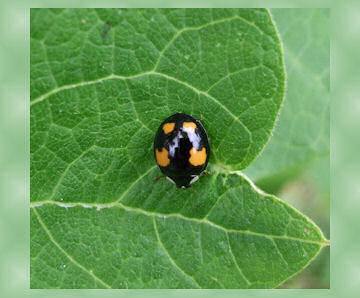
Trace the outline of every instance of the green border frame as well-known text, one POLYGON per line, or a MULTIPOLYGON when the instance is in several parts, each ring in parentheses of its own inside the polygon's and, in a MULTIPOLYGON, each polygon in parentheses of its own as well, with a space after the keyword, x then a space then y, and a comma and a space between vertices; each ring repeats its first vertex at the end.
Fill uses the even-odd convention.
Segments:
POLYGON ((246 297, 282 296, 289 297, 356 297, 360 291, 360 261, 359 254, 360 242, 357 229, 358 213, 360 206, 358 183, 360 176, 360 158, 357 154, 360 141, 358 135, 360 104, 357 100, 360 89, 359 79, 360 25, 360 4, 350 0, 344 5, 338 5, 333 1, 296 0, 292 1, 277 0, 273 1, 260 0, 234 1, 181 1, 181 7, 331 7, 331 95, 332 99, 331 114, 331 238, 332 243, 331 256, 331 288, 322 290, 286 290, 282 289, 268 290, 41 290, 29 290, 29 283, 29 117, 29 7, 175 7, 180 6, 174 1, 90 1, 22 1, 3 1, 0 6, 0 196, 0 297, 7 297, 93 297, 117 297, 121 296, 134 297, 246 297))

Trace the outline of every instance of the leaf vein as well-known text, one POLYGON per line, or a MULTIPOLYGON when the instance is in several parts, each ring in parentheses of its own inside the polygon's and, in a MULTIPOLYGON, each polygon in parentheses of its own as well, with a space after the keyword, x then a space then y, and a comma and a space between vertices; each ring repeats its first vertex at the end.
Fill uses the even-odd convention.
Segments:
POLYGON ((160 237, 156 223, 155 217, 153 215, 152 217, 154 229, 156 236, 158 242, 160 246, 163 250, 164 252, 167 256, 169 260, 172 264, 175 267, 186 277, 191 279, 200 289, 201 287, 194 277, 187 273, 179 267, 179 266, 171 256, 166 248, 162 242, 160 237))
POLYGON ((154 165, 145 172, 140 176, 128 187, 126 191, 125 190, 119 198, 119 199, 114 202, 116 205, 116 203, 120 203, 122 200, 136 184, 142 179, 146 176, 154 169, 158 166, 154 165))
POLYGON ((186 221, 192 221, 198 223, 204 223, 209 225, 217 229, 227 232, 239 233, 262 237, 270 237, 276 239, 285 239, 307 243, 315 244, 321 246, 325 246, 329 245, 329 241, 325 239, 321 240, 313 240, 294 237, 286 235, 275 235, 262 233, 249 230, 231 229, 220 225, 216 223, 205 218, 200 219, 198 218, 184 216, 183 214, 177 213, 162 213, 144 210, 140 208, 128 206, 123 204, 118 201, 110 203, 97 204, 95 203, 64 203, 52 201, 45 201, 34 202, 30 203, 30 208, 37 208, 48 204, 66 208, 77 207, 90 208, 94 207, 99 210, 106 208, 112 208, 116 207, 122 209, 126 211, 138 213, 151 217, 155 216, 161 218, 168 218, 170 217, 179 218, 186 221))
POLYGON ((233 251, 230 242, 228 233, 226 231, 226 236, 229 247, 229 252, 235 265, 235 266, 240 274, 250 287, 251 283, 247 278, 240 267, 233 253, 233 251))
POLYGON ((284 257, 277 244, 274 240, 275 239, 269 238, 272 242, 273 243, 275 248, 278 253, 278 254, 282 260, 286 265, 287 266, 289 266, 288 262, 284 257))
POLYGON ((73 258, 70 254, 66 252, 54 238, 53 236, 43 221, 38 213, 35 209, 33 209, 36 216, 41 226, 49 238, 52 243, 69 259, 72 263, 81 269, 88 274, 95 280, 100 283, 106 288, 112 289, 110 288, 112 287, 98 277, 90 270, 89 270, 82 265, 73 258))
POLYGON ((83 151, 80 155, 71 162, 69 163, 60 177, 58 181, 53 189, 53 190, 49 199, 51 201, 54 197, 56 194, 58 188, 61 184, 61 183, 66 175, 69 171, 72 165, 76 163, 79 160, 95 146, 93 145, 87 149, 83 151))

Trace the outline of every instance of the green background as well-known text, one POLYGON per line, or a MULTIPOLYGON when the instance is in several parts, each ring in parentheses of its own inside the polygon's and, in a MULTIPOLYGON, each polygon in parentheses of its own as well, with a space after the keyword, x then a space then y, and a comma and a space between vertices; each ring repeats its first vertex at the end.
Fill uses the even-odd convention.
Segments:
MULTIPOLYGON (((331 117, 332 150, 331 165, 331 290, 276 290, 266 291, 262 290, 242 291, 231 290, 223 291, 192 290, 160 291, 152 290, 114 291, 40 290, 29 290, 29 199, 29 139, 28 135, 29 123, 29 10, 25 7, 46 7, 51 4, 44 1, 39 2, 2 4, 0 12, 0 83, 0 195, 0 297, 48 296, 115 296, 154 297, 162 296, 179 297, 185 295, 195 297, 207 296, 214 297, 227 297, 277 295, 298 296, 354 296, 360 289, 360 275, 359 242, 357 235, 357 223, 359 206, 357 184, 359 173, 357 163, 360 159, 356 156, 357 128, 357 116, 360 106, 357 102, 358 67, 356 59, 360 45, 357 41, 360 31, 360 13, 351 6, 345 8, 337 7, 331 11, 332 46, 331 77, 332 104, 331 117)), ((240 2, 224 1, 217 4, 209 1, 196 4, 190 1, 180 3, 185 7, 195 6, 222 7, 255 5, 259 7, 265 6, 282 7, 285 1, 273 1, 272 5, 267 1, 244 1, 240 2)), ((298 1, 292 7, 328 6, 332 3, 324 1, 298 1)), ((77 7, 104 6, 104 4, 89 1, 82 4, 77 2, 71 4, 77 7)), ((146 2, 146 6, 176 6, 176 2, 161 2, 155 3, 146 2)), ((106 6, 128 6, 137 4, 129 1, 122 3, 108 1, 106 6)), ((62 1, 58 5, 67 7, 67 1, 62 1)), ((145 2, 139 2, 136 6, 144 6, 145 2)))

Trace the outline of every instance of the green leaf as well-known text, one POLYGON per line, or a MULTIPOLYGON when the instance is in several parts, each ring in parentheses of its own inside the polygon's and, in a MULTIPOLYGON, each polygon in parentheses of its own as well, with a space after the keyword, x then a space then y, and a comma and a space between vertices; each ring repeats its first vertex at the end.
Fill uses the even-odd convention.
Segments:
POLYGON ((201 187, 196 188, 197 192, 184 193, 181 189, 169 195, 172 187, 168 184, 159 184, 152 186, 150 195, 148 187, 159 172, 152 167, 150 173, 138 179, 138 182, 129 187, 126 195, 111 203, 63 203, 52 201, 32 203, 31 229, 32 233, 31 242, 31 288, 239 288, 273 288, 308 264, 327 243, 320 231, 311 221, 273 196, 267 195, 261 192, 238 172, 233 174, 217 173, 203 179, 201 187))
POLYGON ((325 157, 329 158, 330 147, 329 142, 329 119, 330 115, 329 78, 330 45, 329 32, 329 9, 271 9, 284 45, 284 55, 287 72, 287 89, 286 96, 274 134, 264 151, 245 172, 250 178, 256 181, 271 179, 272 183, 278 177, 282 180, 286 179, 316 159, 325 157))
POLYGON ((282 101, 284 90, 284 69, 280 42, 269 12, 263 9, 98 9, 70 9, 58 10, 32 9, 31 14, 31 288, 274 288, 307 265, 327 242, 316 225, 298 212, 276 198, 262 193, 237 170, 244 168, 258 155, 269 138, 282 101), (176 189, 166 180, 153 182, 160 172, 155 163, 152 152, 153 137, 160 123, 168 116, 181 111, 202 119, 211 140, 212 154, 209 165, 212 175, 202 177, 190 190, 176 189))

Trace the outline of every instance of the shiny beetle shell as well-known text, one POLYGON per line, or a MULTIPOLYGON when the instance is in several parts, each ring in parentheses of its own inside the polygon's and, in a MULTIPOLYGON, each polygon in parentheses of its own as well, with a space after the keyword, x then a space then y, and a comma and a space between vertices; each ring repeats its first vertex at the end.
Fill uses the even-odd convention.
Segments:
POLYGON ((201 122, 192 116, 182 113, 177 113, 164 120, 159 127, 155 136, 154 143, 154 154, 156 162, 163 174, 180 188, 187 188, 201 176, 205 170, 210 156, 210 148, 209 139, 205 129, 201 122))

